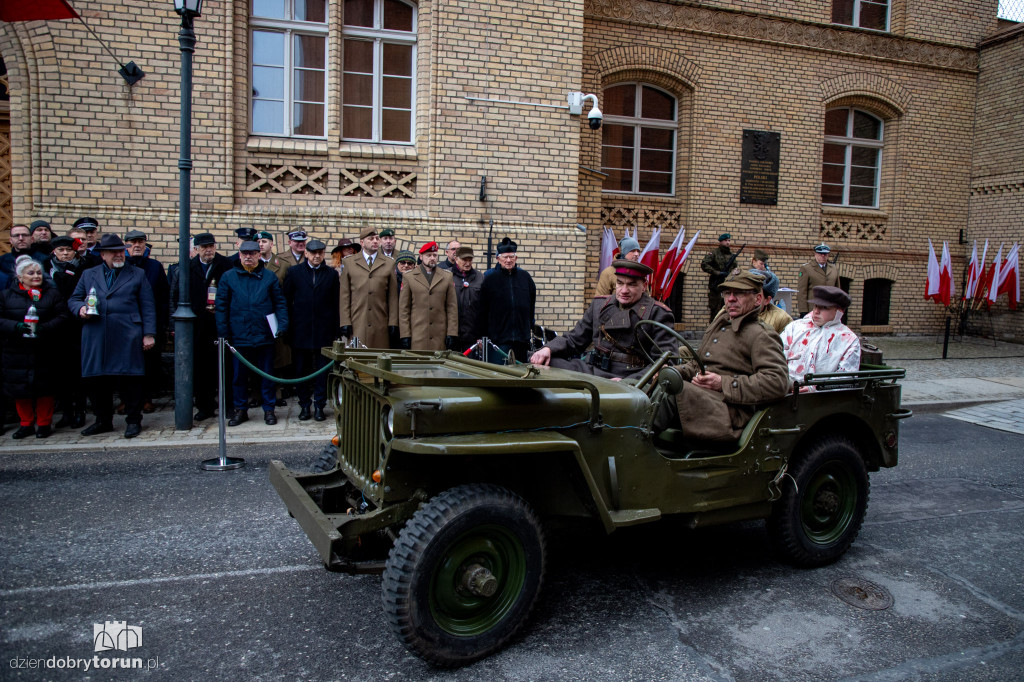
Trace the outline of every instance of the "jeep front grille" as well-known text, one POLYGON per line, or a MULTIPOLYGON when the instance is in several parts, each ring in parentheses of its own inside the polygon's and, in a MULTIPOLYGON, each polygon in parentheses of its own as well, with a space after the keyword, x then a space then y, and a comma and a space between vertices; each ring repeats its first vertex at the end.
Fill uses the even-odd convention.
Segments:
POLYGON ((359 382, 345 378, 342 383, 344 392, 338 428, 340 440, 339 459, 346 461, 351 469, 350 473, 359 478, 364 486, 372 483, 372 473, 377 467, 380 460, 381 446, 381 421, 383 398, 359 382))

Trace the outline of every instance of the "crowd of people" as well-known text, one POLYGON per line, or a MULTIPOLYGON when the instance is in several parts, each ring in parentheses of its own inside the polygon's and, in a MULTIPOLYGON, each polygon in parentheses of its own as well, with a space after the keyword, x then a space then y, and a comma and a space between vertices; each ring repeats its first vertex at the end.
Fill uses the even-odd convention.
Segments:
MULTIPOLYGON (((287 246, 277 252, 273 233, 249 227, 237 228, 235 243, 222 254, 213 233, 195 234, 188 270, 191 309, 193 314, 195 422, 213 418, 218 408, 217 338, 224 338, 233 350, 225 391, 229 427, 247 422, 249 407, 261 407, 265 424, 277 424, 276 411, 293 393, 274 379, 314 378, 297 383, 298 419, 324 421, 327 399, 324 348, 339 338, 354 347, 454 351, 486 357, 493 362, 528 361, 619 380, 642 373, 663 352, 676 346, 667 330, 676 322, 668 306, 650 297, 645 284, 653 270, 639 261, 640 244, 628 237, 619 244, 619 258, 600 274, 597 294, 576 326, 538 348, 533 343, 537 290, 533 277, 518 264, 518 244, 507 236, 496 246, 497 265, 483 273, 474 265, 475 251, 454 238, 444 248, 432 240, 409 250, 399 249, 395 228, 376 229, 367 224, 354 239, 341 237, 327 259, 327 244, 298 228, 287 233, 287 246), (639 330, 643 320, 659 323, 639 330)), ((83 216, 61 237, 43 220, 11 228, 11 252, 0 257, 0 336, 4 397, 14 401, 20 424, 12 438, 46 438, 58 427, 85 427, 87 400, 96 419, 80 433, 85 436, 114 431, 114 413, 125 415, 125 438, 137 437, 161 383, 161 353, 174 333, 171 319, 178 306, 180 276, 176 263, 166 270, 152 255, 146 233, 101 234, 97 220, 83 216), (56 353, 81 358, 74 371, 56 371, 52 359, 56 353)), ((728 233, 700 265, 709 275, 709 308, 713 317, 699 349, 706 371, 687 365, 682 374, 688 383, 677 399, 678 413, 703 410, 696 437, 723 440, 734 438, 751 413, 750 406, 785 394, 806 375, 858 369, 859 341, 841 321, 851 299, 838 285, 838 273, 824 243, 814 248, 814 259, 800 268, 797 304, 803 313, 794 320, 775 303, 780 281, 767 265, 768 253, 756 249, 748 265, 737 266, 728 233)), ((679 416, 661 415, 661 422, 676 425, 679 416)))

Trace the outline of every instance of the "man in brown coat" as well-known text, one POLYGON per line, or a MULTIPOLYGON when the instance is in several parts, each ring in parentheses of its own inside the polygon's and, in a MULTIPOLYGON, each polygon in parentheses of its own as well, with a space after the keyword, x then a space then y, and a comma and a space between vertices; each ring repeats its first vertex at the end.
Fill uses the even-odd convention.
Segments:
POLYGON ((797 301, 800 316, 806 315, 814 306, 807 303, 812 289, 816 286, 826 286, 839 287, 839 271, 837 266, 828 262, 830 247, 823 243, 814 248, 814 261, 805 263, 800 266, 798 286, 797 301))
POLYGON ((278 256, 280 260, 288 266, 293 266, 305 262, 305 246, 308 236, 304 230, 296 229, 287 234, 289 242, 289 249, 278 256))
POLYGON ((398 335, 398 286, 393 260, 378 253, 380 238, 372 226, 365 226, 360 233, 361 251, 343 259, 343 268, 340 278, 339 317, 341 335, 350 339, 354 336, 367 348, 390 348, 389 334, 398 335))
POLYGON ((704 336, 697 353, 704 363, 706 371, 702 375, 696 362, 692 360, 679 370, 686 381, 673 406, 670 402, 656 418, 655 428, 680 428, 686 437, 728 442, 737 440, 759 404, 781 398, 790 390, 788 368, 779 335, 757 318, 763 299, 764 277, 747 271, 736 271, 718 287, 724 296, 725 309, 716 316, 704 336))
POLYGON ((402 349, 439 350, 451 349, 458 334, 458 316, 457 299, 451 272, 438 268, 438 243, 430 241, 419 250, 421 265, 404 274, 399 301, 399 323, 402 349))

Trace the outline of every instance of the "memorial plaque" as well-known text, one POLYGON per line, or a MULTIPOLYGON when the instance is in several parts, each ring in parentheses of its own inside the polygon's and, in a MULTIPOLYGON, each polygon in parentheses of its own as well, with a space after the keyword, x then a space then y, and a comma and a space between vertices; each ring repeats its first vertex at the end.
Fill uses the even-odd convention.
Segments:
POLYGON ((741 203, 768 205, 777 205, 780 144, 781 134, 776 132, 753 130, 743 130, 740 200, 741 203))

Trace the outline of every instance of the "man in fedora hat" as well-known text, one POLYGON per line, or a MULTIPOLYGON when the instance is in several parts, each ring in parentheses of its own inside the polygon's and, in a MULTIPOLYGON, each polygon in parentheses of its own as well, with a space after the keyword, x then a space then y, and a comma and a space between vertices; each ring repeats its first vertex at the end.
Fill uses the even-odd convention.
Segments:
POLYGON ((720 287, 724 297, 725 309, 718 313, 705 333, 697 352, 707 371, 702 374, 696 361, 690 361, 679 370, 685 382, 674 403, 668 402, 655 419, 655 429, 679 428, 686 437, 725 442, 737 440, 759 404, 782 398, 789 391, 790 381, 781 342, 777 333, 757 318, 763 299, 764 276, 745 270, 734 272, 720 287))
POLYGON ((343 268, 340 278, 339 313, 341 335, 350 339, 354 336, 367 348, 391 348, 391 336, 398 337, 398 286, 393 260, 378 253, 380 238, 373 226, 365 225, 360 233, 361 252, 343 259, 343 268))
POLYGON ((457 298, 451 273, 438 268, 438 243, 431 241, 423 245, 419 251, 421 264, 404 275, 399 300, 399 323, 402 348, 418 350, 443 350, 452 348, 458 335, 458 311, 457 298))
POLYGON ((819 374, 857 371, 860 366, 861 349, 858 336, 842 323, 842 319, 851 302, 850 296, 840 288, 828 286, 815 286, 808 301, 813 308, 809 314, 788 324, 781 335, 790 375, 794 381, 802 381, 806 374, 819 374))
POLYGON ((797 288, 797 304, 801 316, 805 315, 810 311, 813 304, 809 303, 810 291, 817 286, 839 287, 839 271, 836 265, 828 262, 831 249, 827 244, 822 243, 814 247, 814 260, 805 263, 799 267, 799 278, 797 288))
POLYGON ((701 263, 701 269, 709 275, 708 286, 709 290, 708 297, 708 305, 712 319, 723 306, 723 297, 718 286, 730 275, 728 271, 735 262, 731 248, 731 233, 721 233, 718 239, 719 245, 705 256, 701 263))
POLYGON ((597 296, 575 328, 563 336, 558 336, 531 356, 530 363, 568 369, 609 378, 625 378, 641 373, 664 351, 675 351, 677 344, 668 332, 653 326, 637 329, 636 325, 642 320, 653 320, 672 327, 674 320, 668 307, 650 297, 646 292, 645 278, 654 272, 648 265, 620 258, 612 263, 616 278, 615 296, 597 296), (577 357, 591 347, 591 351, 585 359, 577 357))
POLYGON ((82 376, 89 384, 96 421, 81 432, 87 436, 113 431, 113 391, 117 389, 126 408, 126 423, 125 438, 132 438, 141 433, 143 385, 145 370, 144 352, 154 348, 157 329, 157 317, 152 289, 142 270, 126 263, 125 244, 118 235, 104 234, 96 247, 103 264, 85 270, 68 303, 71 313, 83 321, 81 350, 82 376), (96 313, 90 313, 87 301, 95 291, 96 313))
MULTIPOLYGON (((518 266, 518 243, 505 236, 497 246, 498 267, 485 276, 481 291, 481 308, 479 318, 477 339, 485 335, 505 353, 513 352, 517 362, 528 359, 536 304, 536 285, 528 272, 518 266)), ((504 359, 497 353, 488 355, 495 364, 504 364, 504 359)))
MULTIPOLYGON (((612 264, 606 267, 600 274, 595 296, 611 296, 615 294, 617 282, 617 268, 612 264)), ((624 237, 619 244, 619 259, 630 260, 628 261, 639 262, 641 252, 641 248, 637 240, 631 237, 624 237)))

